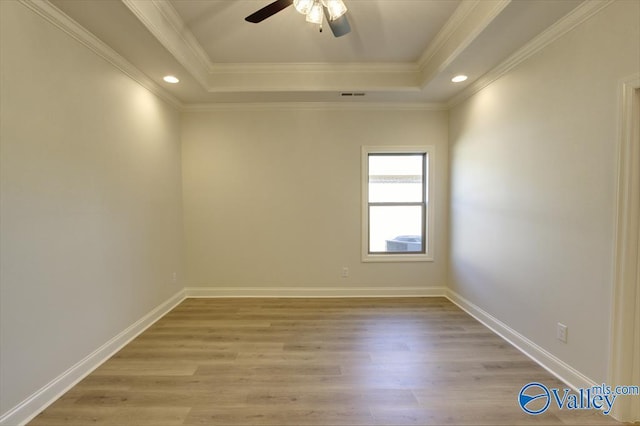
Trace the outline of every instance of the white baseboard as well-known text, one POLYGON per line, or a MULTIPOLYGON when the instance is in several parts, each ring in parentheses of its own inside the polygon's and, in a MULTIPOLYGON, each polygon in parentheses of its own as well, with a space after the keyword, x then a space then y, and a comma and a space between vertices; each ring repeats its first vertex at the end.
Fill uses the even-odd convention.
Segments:
POLYGON ((445 297, 479 321, 553 375, 574 389, 593 387, 596 383, 493 316, 455 292, 445 287, 312 287, 305 288, 289 287, 189 287, 180 291, 55 379, 0 417, 0 426, 24 425, 137 336, 162 317, 186 298, 258 297, 289 298, 400 297, 445 297))
POLYGON ((450 289, 446 289, 446 297, 451 301, 501 337, 517 349, 574 390, 581 388, 588 388, 597 385, 594 381, 585 376, 538 345, 482 309, 450 289))
POLYGON ((187 287, 185 291, 185 297, 219 298, 224 297, 277 297, 286 298, 301 297, 327 298, 360 297, 445 297, 490 329, 557 378, 575 390, 582 388, 587 388, 597 385, 596 383, 507 325, 453 291, 445 287, 325 287, 304 288, 284 287, 277 288, 249 287, 187 287))
POLYGON ((120 333, 36 392, 0 417, 0 426, 7 426, 24 425, 80 381, 155 322, 184 300, 184 290, 182 290, 161 304, 135 323, 120 333))
POLYGON ((348 287, 309 287, 305 288, 297 287, 185 287, 185 296, 194 298, 201 297, 257 297, 280 298, 334 298, 357 297, 446 297, 446 287, 348 287))

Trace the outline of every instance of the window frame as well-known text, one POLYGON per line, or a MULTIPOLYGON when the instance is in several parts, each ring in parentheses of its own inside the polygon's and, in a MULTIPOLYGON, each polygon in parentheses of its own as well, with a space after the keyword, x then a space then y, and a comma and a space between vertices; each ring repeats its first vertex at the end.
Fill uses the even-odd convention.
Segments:
POLYGON ((361 222, 362 226, 361 233, 361 240, 362 262, 429 262, 434 261, 434 251, 433 247, 434 235, 434 208, 433 185, 435 148, 431 145, 421 145, 419 146, 361 146, 361 192, 362 196, 361 207, 362 215, 361 222), (425 215, 423 222, 426 238, 423 242, 424 253, 413 252, 409 253, 398 252, 388 253, 369 253, 369 208, 371 204, 377 205, 377 202, 369 203, 369 155, 384 155, 425 155, 425 165, 423 165, 423 173, 426 166, 427 173, 425 177, 426 183, 423 179, 423 187, 426 192, 425 197, 425 215))

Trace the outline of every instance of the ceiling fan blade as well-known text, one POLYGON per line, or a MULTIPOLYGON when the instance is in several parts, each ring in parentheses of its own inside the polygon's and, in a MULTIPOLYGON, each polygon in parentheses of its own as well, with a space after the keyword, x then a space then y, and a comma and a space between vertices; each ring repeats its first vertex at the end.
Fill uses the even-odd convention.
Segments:
POLYGON ((254 23, 258 23, 274 15, 289 6, 293 4, 293 0, 277 0, 248 16, 244 19, 248 22, 254 23))
POLYGON ((338 18, 334 20, 330 20, 328 12, 326 8, 324 10, 326 19, 335 37, 340 37, 347 34, 351 31, 351 28, 348 20, 346 14, 344 14, 338 18))

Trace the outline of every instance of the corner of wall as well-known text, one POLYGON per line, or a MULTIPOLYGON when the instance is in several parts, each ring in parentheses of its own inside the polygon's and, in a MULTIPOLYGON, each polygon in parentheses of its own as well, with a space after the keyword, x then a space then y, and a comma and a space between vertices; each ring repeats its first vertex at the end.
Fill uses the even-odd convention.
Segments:
POLYGON ((185 289, 179 291, 133 324, 119 333, 103 345, 67 370, 0 417, 0 426, 8 426, 23 425, 27 423, 48 406, 115 354, 131 341, 160 319, 185 299, 185 289))

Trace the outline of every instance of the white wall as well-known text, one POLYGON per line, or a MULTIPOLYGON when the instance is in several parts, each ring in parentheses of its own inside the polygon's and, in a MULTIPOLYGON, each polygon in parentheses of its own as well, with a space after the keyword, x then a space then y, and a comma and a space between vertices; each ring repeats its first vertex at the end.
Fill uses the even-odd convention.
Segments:
POLYGON ((5 413, 186 285, 195 287, 339 289, 402 288, 429 289, 449 284, 453 290, 598 382, 606 379, 612 264, 618 79, 638 71, 640 2, 620 0, 449 112, 424 110, 362 107, 344 108, 232 108, 179 114, 92 52, 19 3, 0 1, 1 179, 0 198, 0 413, 5 413), (360 257, 360 145, 436 145, 435 220, 435 263, 362 263, 360 257), (568 345, 554 340, 557 320, 569 325, 568 345), (188 275, 183 281, 183 225, 188 275), (343 266, 351 268, 349 278, 339 277, 343 266), (451 213, 447 198, 451 175, 451 213), (451 216, 451 250, 447 245, 451 216))
POLYGON ((447 239, 447 112, 410 109, 340 108, 297 108, 293 106, 273 109, 259 107, 255 108, 183 113, 182 122, 184 211, 188 286, 247 288, 252 287, 337 288, 347 290, 360 287, 421 288, 446 285, 447 239), (360 190, 360 146, 365 145, 436 145, 435 209, 435 263, 361 263, 360 190), (342 266, 350 268, 350 278, 340 278, 342 266))
POLYGON ((1 400, 0 413, 5 413, 181 289, 184 284, 172 281, 172 272, 182 275, 182 234, 179 129, 179 113, 59 29, 17 2, 1 1, 0 5, 1 127, 1 221, 0 390, 1 400))
POLYGON ((640 62, 639 1, 619 1, 609 6, 450 112, 451 174, 451 254, 450 285, 454 291, 598 383, 606 381, 609 334, 616 177, 618 104, 619 80, 639 71, 640 62), (568 343, 564 344, 555 339, 557 321, 569 326, 568 343))

